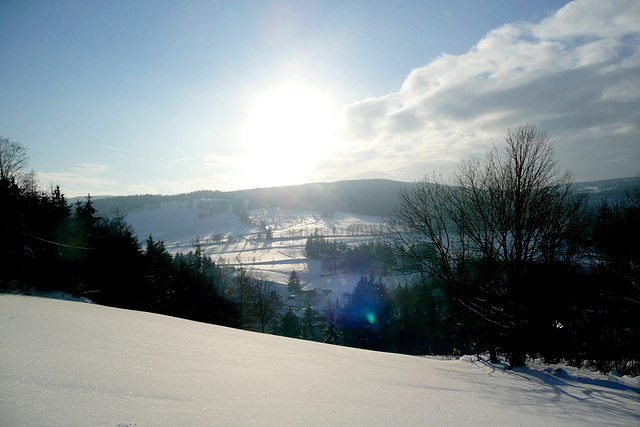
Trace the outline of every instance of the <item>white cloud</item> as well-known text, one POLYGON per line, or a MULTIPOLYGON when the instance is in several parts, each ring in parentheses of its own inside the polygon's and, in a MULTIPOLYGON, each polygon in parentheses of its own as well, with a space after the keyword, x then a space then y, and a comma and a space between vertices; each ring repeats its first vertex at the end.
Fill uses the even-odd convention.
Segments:
POLYGON ((610 0, 606 1, 596 0, 578 0, 570 3, 553 15, 545 19, 533 27, 534 36, 544 39, 555 38, 569 39, 576 38, 608 38, 617 37, 621 34, 638 31, 640 12, 640 3, 634 0, 610 0))
POLYGON ((59 185, 67 197, 73 197, 86 195, 88 194, 97 195, 120 194, 116 190, 121 185, 113 180, 107 179, 100 177, 111 169, 110 165, 101 164, 84 163, 77 164, 68 171, 64 172, 42 172, 38 174, 40 180, 47 189, 50 185, 54 186, 59 185))
POLYGON ((539 23, 518 22, 504 25, 490 32, 467 53, 457 56, 444 54, 429 64, 411 71, 399 91, 379 98, 366 99, 345 108, 343 136, 356 156, 368 151, 370 165, 378 165, 390 178, 414 180, 426 168, 446 173, 456 161, 471 155, 483 153, 493 143, 500 143, 507 129, 525 122, 531 122, 548 131, 556 142, 556 150, 562 167, 573 170, 578 180, 633 175, 639 167, 640 115, 640 3, 633 1, 603 1, 577 0, 539 23))

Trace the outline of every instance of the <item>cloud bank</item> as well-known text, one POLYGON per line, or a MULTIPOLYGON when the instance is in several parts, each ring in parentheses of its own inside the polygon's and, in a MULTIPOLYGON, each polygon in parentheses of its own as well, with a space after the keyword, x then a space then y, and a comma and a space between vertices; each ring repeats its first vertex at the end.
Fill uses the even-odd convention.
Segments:
POLYGON ((353 175, 364 177, 382 171, 396 179, 413 180, 426 170, 433 169, 447 176, 459 160, 484 153, 493 144, 501 144, 507 129, 529 122, 548 132, 556 145, 556 153, 561 167, 573 171, 576 180, 593 180, 633 175, 640 169, 640 3, 636 1, 577 0, 538 23, 518 22, 504 25, 490 32, 464 55, 443 54, 428 65, 412 70, 399 91, 377 98, 370 98, 348 106, 343 110, 345 151, 331 161, 333 167, 351 165, 353 175), (351 155, 369 160, 352 163, 351 155))

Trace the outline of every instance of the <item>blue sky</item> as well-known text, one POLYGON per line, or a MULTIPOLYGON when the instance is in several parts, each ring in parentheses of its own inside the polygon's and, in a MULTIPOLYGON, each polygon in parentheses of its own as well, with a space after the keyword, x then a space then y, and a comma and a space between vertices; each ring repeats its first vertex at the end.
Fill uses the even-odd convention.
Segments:
POLYGON ((431 169, 448 176, 460 160, 484 153, 494 144, 500 144, 507 129, 529 121, 550 132, 561 168, 572 171, 576 181, 632 176, 640 170, 640 3, 636 1, 397 1, 1 1, 0 12, 0 135, 23 143, 44 187, 59 184, 67 196, 153 193, 172 194, 203 189, 227 190, 359 178, 383 178, 412 181, 431 169))

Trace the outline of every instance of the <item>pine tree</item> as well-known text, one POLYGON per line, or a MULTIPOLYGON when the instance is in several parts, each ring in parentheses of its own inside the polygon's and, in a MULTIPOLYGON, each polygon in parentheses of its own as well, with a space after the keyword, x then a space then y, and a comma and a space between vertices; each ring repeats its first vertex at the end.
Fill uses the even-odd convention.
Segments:
POLYGON ((280 331, 281 335, 288 337, 296 338, 300 338, 300 326, 298 318, 291 309, 288 309, 286 313, 281 316, 280 323, 280 331))
POLYGON ((337 301, 333 305, 330 300, 323 311, 323 315, 326 326, 322 336, 322 342, 337 345, 342 345, 343 339, 342 332, 338 324, 338 318, 340 309, 339 304, 337 301))
POLYGON ((168 252, 163 241, 155 241, 150 234, 146 241, 146 250, 144 255, 145 269, 145 274, 147 282, 146 302, 151 310, 165 314, 169 314, 169 306, 172 292, 171 287, 173 276, 173 257, 168 252))
POLYGON ((297 273, 295 270, 292 270, 289 277, 287 285, 287 289, 291 295, 295 295, 299 293, 301 290, 301 283, 297 273))
POLYGON ((314 314, 314 310, 308 305, 304 312, 304 316, 302 320, 301 331, 301 335, 303 339, 314 341, 318 339, 318 334, 316 330, 314 314))
POLYGON ((94 206, 90 195, 87 195, 86 201, 83 204, 79 199, 76 203, 75 219, 79 221, 93 225, 97 221, 96 212, 97 212, 94 206))
POLYGON ((340 322, 344 329, 344 343, 348 345, 380 350, 385 345, 390 342, 389 325, 391 317, 391 308, 389 296, 385 285, 374 277, 361 277, 351 293, 345 295, 346 302, 341 311, 340 322))

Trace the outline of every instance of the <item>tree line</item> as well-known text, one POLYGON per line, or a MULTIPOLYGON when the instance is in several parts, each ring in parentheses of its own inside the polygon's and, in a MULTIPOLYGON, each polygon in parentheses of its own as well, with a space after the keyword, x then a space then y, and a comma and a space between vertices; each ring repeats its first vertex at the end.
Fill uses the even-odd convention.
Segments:
MULTIPOLYGON (((503 148, 495 146, 484 158, 474 158, 459 165, 453 178, 447 181, 432 173, 400 192, 398 204, 386 222, 385 250, 376 254, 376 260, 386 261, 386 268, 407 275, 406 283, 390 288, 371 286, 373 279, 359 283, 379 295, 384 307, 369 328, 384 336, 379 340, 363 339, 352 341, 348 345, 367 346, 376 341, 376 348, 415 354, 470 353, 488 351, 494 363, 502 353, 512 367, 524 365, 530 357, 550 362, 565 360, 579 366, 589 365, 601 370, 640 373, 640 238, 640 189, 628 194, 621 200, 590 204, 584 196, 573 192, 570 173, 560 173, 548 135, 529 123, 508 131, 503 148)), ((327 272, 344 271, 348 254, 361 252, 320 236, 310 236, 306 246, 308 258, 321 258, 327 272)), ((347 332, 352 324, 341 310, 355 297, 351 294, 338 306, 337 325, 347 332)), ((367 312, 360 310, 360 328, 367 326, 367 312)))
MULTIPOLYGON (((307 256, 338 262, 333 268, 363 273, 352 292, 332 300, 319 309, 308 306, 300 316, 285 308, 274 283, 244 268, 234 269, 207 256, 198 241, 190 252, 171 255, 162 242, 149 236, 142 246, 122 215, 100 216, 90 196, 70 207, 58 186, 45 191, 38 188, 35 173, 27 171, 24 146, 0 137, 0 199, 3 205, 0 223, 0 289, 62 290, 103 304, 159 313, 269 333, 364 348, 413 354, 489 353, 493 362, 503 353, 512 367, 522 365, 531 357, 551 362, 566 360, 578 366, 590 365, 605 371, 640 373, 640 284, 638 280, 640 255, 640 192, 629 194, 624 199, 591 207, 571 190, 571 176, 559 172, 548 135, 529 124, 508 132, 505 147, 494 147, 485 157, 462 162, 451 182, 430 174, 400 192, 395 211, 387 218, 385 240, 348 248, 315 233, 307 241, 307 256), (405 275, 404 284, 387 287, 370 265, 384 263, 384 271, 405 275)), ((291 293, 303 292, 294 271, 289 282, 291 293)))
POLYGON ((317 230, 307 238, 305 245, 305 254, 308 259, 321 259, 323 268, 328 274, 341 273, 359 273, 365 275, 387 275, 393 257, 392 248, 387 242, 380 240, 370 241, 352 245, 333 239, 329 239, 319 234, 317 230))
POLYGON ((200 321, 264 331, 280 302, 272 283, 243 269, 231 269, 222 262, 216 262, 206 255, 200 242, 194 242, 193 250, 173 255, 168 252, 164 243, 149 236, 143 244, 139 242, 131 227, 121 215, 100 216, 90 195, 71 206, 58 186, 45 190, 39 189, 35 173, 27 170, 26 150, 22 145, 7 138, 0 138, 0 199, 2 203, 0 222, 0 290, 24 292, 62 291, 77 296, 83 296, 103 305, 148 311, 200 321))
POLYGON ((412 271, 420 276, 417 287, 430 289, 431 295, 442 295, 459 324, 456 330, 457 347, 467 352, 474 346, 486 348, 495 362, 499 353, 506 355, 511 367, 523 365, 529 357, 543 357, 546 361, 569 360, 578 365, 590 363, 603 370, 640 371, 640 300, 639 263, 640 193, 629 194, 625 200, 589 209, 585 199, 572 191, 570 174, 559 171, 548 135, 529 123, 508 131, 503 148, 495 146, 484 158, 476 158, 460 163, 451 182, 431 174, 400 193, 400 201, 388 222, 390 238, 404 271, 412 271))

